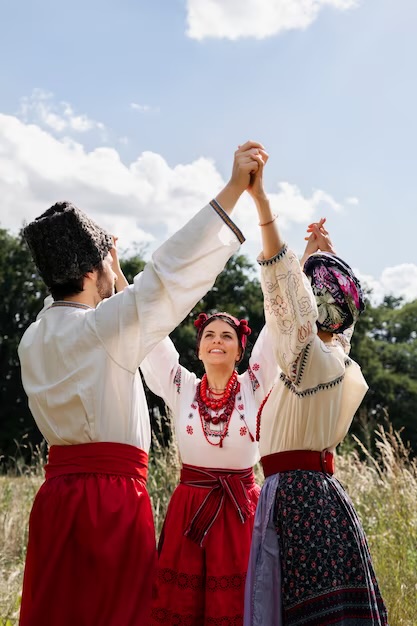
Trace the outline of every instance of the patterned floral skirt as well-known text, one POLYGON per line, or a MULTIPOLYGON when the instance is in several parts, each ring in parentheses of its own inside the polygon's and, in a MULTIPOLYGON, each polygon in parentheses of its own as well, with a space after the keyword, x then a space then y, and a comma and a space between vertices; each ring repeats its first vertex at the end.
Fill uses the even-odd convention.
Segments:
POLYGON ((174 492, 169 504, 159 547, 159 556, 151 622, 152 626, 243 626, 244 593, 247 565, 249 557, 254 516, 260 488, 256 485, 247 492, 252 503, 253 515, 243 523, 240 519, 230 499, 226 497, 220 511, 206 536, 203 547, 183 534, 192 517, 202 504, 207 495, 207 489, 180 484, 174 492))
POLYGON ((259 511, 270 515, 270 520, 260 520, 262 531, 256 540, 256 520, 254 545, 252 549, 251 560, 252 573, 248 582, 247 595, 248 601, 245 607, 245 626, 327 626, 384 626, 388 624, 386 611, 377 583, 363 529, 350 499, 340 484, 335 478, 320 472, 297 470, 280 473, 267 479, 265 486, 270 505, 266 506, 261 492, 259 511), (271 543, 273 530, 277 547, 273 565, 267 560, 272 550, 261 545, 270 530, 269 539, 271 543), (272 593, 275 597, 271 600, 271 585, 266 593, 261 580, 278 580, 272 593), (277 563, 280 571, 275 573, 271 570, 277 563), (265 559, 262 555, 262 551, 269 553, 265 559), (273 490, 271 479, 276 480, 273 490), (273 602, 275 609, 269 608, 273 602))

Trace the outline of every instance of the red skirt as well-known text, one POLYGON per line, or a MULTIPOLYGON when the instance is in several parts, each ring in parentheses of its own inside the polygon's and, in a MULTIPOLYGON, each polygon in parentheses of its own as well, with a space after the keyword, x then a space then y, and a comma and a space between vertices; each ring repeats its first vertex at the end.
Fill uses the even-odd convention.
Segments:
POLYGON ((244 591, 255 511, 260 489, 255 483, 252 469, 246 470, 223 470, 183 466, 181 482, 174 492, 170 501, 159 545, 159 557, 151 623, 154 626, 243 626, 244 591))
POLYGON ((128 444, 99 443, 65 446, 51 446, 49 454, 49 461, 45 468, 46 479, 36 496, 29 520, 29 538, 24 576, 20 620, 20 626, 143 626, 149 624, 154 569, 156 564, 155 534, 150 500, 146 489, 147 453, 128 444))

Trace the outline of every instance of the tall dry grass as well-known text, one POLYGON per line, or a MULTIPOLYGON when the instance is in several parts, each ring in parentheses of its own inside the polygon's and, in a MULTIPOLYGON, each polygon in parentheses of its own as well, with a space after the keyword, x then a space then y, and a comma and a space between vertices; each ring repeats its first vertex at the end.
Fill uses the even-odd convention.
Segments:
MULTIPOLYGON (((373 458, 357 441, 356 449, 339 454, 337 476, 350 493, 366 531, 379 583, 388 608, 390 626, 417 626, 417 466, 410 456, 399 435, 391 430, 385 431, 381 428, 377 434, 377 459, 373 458)), ((39 450, 32 465, 24 466, 18 456, 7 475, 0 477, 0 626, 17 626, 29 513, 34 496, 42 480, 42 455, 39 450)), ((153 503, 157 532, 160 531, 169 498, 178 480, 179 470, 178 454, 174 443, 165 448, 155 443, 149 472, 148 487, 153 503)))
POLYGON ((417 461, 410 458, 410 453, 402 441, 399 433, 379 427, 377 431, 377 458, 373 458, 356 438, 356 443, 363 459, 361 461, 358 451, 338 458, 338 477, 347 488, 362 521, 367 537, 376 572, 383 596, 388 608, 390 626, 417 626, 417 461))

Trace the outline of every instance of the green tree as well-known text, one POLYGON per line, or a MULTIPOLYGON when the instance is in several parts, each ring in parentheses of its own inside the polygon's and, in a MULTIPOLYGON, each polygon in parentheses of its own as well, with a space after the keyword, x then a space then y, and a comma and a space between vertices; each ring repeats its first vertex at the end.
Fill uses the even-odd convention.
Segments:
POLYGON ((16 448, 14 441, 20 442, 25 434, 35 445, 42 439, 28 408, 26 396, 22 386, 20 368, 17 352, 18 344, 23 333, 42 307, 43 300, 46 295, 46 288, 35 269, 28 249, 21 236, 14 236, 4 229, 0 229, 0 406, 0 453, 5 456, 13 454, 16 448))
POLYGON ((400 298, 386 297, 380 306, 374 307, 369 305, 357 325, 352 346, 352 356, 361 366, 369 386, 369 390, 364 401, 360 419, 356 420, 355 429, 368 441, 371 437, 376 424, 386 422, 387 416, 396 430, 404 429, 403 435, 404 441, 409 441, 414 450, 417 451, 417 425, 416 421, 417 389, 417 300, 406 304, 400 298))
POLYGON ((245 358, 240 365, 241 369, 246 367, 251 347, 254 343, 264 323, 263 300, 261 288, 253 264, 243 255, 235 255, 228 262, 224 270, 218 277, 213 287, 172 334, 172 338, 180 355, 181 363, 187 368, 201 375, 203 371, 202 366, 196 355, 195 349, 196 345, 196 331, 193 323, 200 312, 210 313, 224 311, 229 313, 241 319, 247 319, 252 330, 249 340, 245 358))
MULTIPOLYGON (((415 411, 417 404, 417 300, 405 305, 401 299, 388 296, 380 306, 373 307, 369 303, 355 330, 351 355, 361 366, 370 388, 352 427, 368 444, 372 439, 375 425, 386 420, 387 413, 395 429, 404 429, 404 439, 409 441, 417 452, 417 433, 415 411)), ((7 456, 15 452, 15 441, 20 442, 24 436, 34 445, 42 439, 27 406, 27 399, 22 386, 17 350, 21 336, 40 310, 47 292, 43 283, 35 269, 28 249, 21 236, 15 236, 0 228, 0 454, 7 456)), ((212 288, 171 335, 179 353, 182 365, 200 375, 204 372, 195 352, 196 333, 193 323, 199 312, 226 311, 240 318, 247 318, 253 332, 249 338, 247 354, 240 368, 244 369, 247 365, 248 354, 264 323, 263 300, 259 280, 253 264, 243 255, 235 255, 229 261, 212 288)), ((139 249, 132 255, 122 260, 122 268, 129 282, 144 268, 143 249, 139 249)), ((153 427, 160 434, 160 424, 154 419, 155 413, 164 415, 165 409, 162 400, 147 391, 148 400, 153 427)))
POLYGON ((139 249, 135 254, 129 257, 125 258, 120 261, 121 268, 128 282, 132 284, 134 278, 138 273, 142 271, 146 263, 143 258, 143 250, 139 249))

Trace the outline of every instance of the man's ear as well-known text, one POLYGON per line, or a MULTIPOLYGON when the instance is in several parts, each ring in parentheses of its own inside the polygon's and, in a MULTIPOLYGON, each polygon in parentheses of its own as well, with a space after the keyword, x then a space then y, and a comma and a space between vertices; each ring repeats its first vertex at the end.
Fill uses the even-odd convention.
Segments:
POLYGON ((89 272, 86 272, 83 276, 84 279, 87 280, 95 280, 96 278, 96 270, 93 270, 89 272))
POLYGON ((93 270, 93 271, 88 272, 83 275, 83 289, 85 290, 90 285, 95 285, 97 278, 97 270, 93 270))

